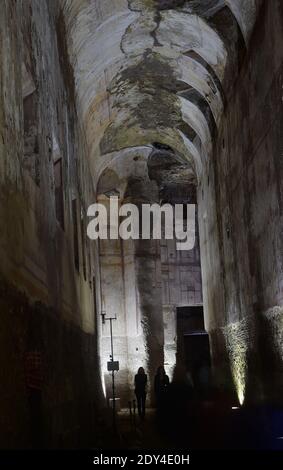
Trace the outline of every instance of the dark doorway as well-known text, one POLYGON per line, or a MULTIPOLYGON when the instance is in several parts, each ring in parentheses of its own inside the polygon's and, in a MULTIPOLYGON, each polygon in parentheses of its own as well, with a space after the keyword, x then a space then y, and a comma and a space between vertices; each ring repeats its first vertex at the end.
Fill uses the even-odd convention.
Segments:
POLYGON ((184 366, 191 377, 194 384, 195 388, 201 392, 208 388, 210 384, 210 352, 209 337, 204 328, 203 306, 190 306, 186 307, 177 307, 177 364, 184 366))
POLYGON ((207 333, 203 331, 200 331, 184 335, 184 345, 185 359, 186 369, 191 373, 194 385, 195 385, 196 389, 201 390, 205 389, 209 386, 210 382, 210 358, 209 337, 207 333))

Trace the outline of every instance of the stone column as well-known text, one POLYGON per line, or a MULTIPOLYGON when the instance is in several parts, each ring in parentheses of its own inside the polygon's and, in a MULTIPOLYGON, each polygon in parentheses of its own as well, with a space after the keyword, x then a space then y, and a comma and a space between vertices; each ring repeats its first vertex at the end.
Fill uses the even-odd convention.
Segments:
MULTIPOLYGON (((148 374, 149 382, 149 392, 153 391, 152 389, 154 377, 157 367, 164 363, 164 335, 162 301, 161 267, 160 250, 160 240, 144 240, 140 239, 131 241, 131 249, 133 265, 132 266, 132 280, 134 275, 135 281, 131 288, 135 290, 136 301, 135 312, 128 310, 127 314, 128 324, 128 353, 130 360, 137 367, 144 366, 148 374), (136 330, 136 336, 135 341, 131 333, 136 330)), ((141 214, 141 204, 146 204, 159 203, 157 183, 147 180, 135 180, 128 181, 127 189, 125 194, 124 203, 131 203, 138 206, 141 214)), ((124 245, 129 249, 129 242, 123 241, 124 245)), ((128 259, 124 256, 124 262, 128 259)), ((126 268, 129 269, 129 263, 126 268)))

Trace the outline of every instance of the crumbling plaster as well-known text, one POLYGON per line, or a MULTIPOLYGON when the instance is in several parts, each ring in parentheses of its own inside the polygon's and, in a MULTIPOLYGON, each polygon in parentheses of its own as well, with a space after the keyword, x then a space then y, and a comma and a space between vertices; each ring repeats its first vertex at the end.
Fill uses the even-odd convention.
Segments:
MULTIPOLYGON (((225 77, 228 60, 227 37, 224 41, 221 29, 217 30, 213 24, 214 16, 227 5, 239 23, 245 42, 248 42, 260 2, 225 2, 216 0, 204 3, 195 1, 191 2, 123 1, 78 1, 66 0, 62 2, 67 29, 70 55, 74 68, 80 116, 86 130, 94 173, 101 156, 128 147, 147 145, 154 141, 161 141, 170 145, 185 157, 200 179, 206 159, 211 151, 211 135, 203 112, 197 104, 188 102, 178 96, 179 91, 190 87, 197 90, 211 108, 213 117, 218 125, 223 107, 223 101, 219 84, 226 87, 225 77), (201 147, 180 129, 182 121, 192 128, 201 141, 201 147), (194 52, 196 56, 186 57, 186 52, 194 52)), ((232 37, 237 40, 236 22, 230 25, 232 37)))

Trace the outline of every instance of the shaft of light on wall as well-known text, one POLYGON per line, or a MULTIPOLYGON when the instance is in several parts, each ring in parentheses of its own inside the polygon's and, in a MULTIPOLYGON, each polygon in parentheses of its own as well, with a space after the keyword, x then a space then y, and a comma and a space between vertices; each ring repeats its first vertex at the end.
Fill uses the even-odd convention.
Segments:
POLYGON ((245 319, 241 321, 233 323, 229 325, 224 329, 224 333, 226 341, 226 344, 229 356, 231 371, 236 391, 240 405, 243 405, 245 398, 247 374, 247 359, 249 339, 249 330, 245 319))
POLYGON ((244 402, 244 388, 240 386, 238 388, 238 397, 240 405, 242 406, 244 402))
POLYGON ((232 366, 232 372, 235 386, 237 395, 238 396, 239 404, 242 406, 244 402, 245 398, 246 380, 246 368, 245 357, 239 357, 232 366))

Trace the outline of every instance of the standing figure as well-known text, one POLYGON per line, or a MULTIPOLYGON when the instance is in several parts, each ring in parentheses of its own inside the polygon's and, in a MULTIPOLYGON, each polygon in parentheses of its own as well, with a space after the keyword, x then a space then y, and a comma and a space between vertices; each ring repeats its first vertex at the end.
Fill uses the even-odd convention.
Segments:
POLYGON ((135 376, 135 392, 137 400, 138 412, 139 415, 142 420, 145 416, 145 406, 146 398, 147 376, 143 367, 138 368, 138 372, 135 376))
POLYGON ((154 383, 154 387, 156 400, 156 404, 158 409, 161 409, 163 404, 164 404, 165 398, 165 394, 168 388, 169 384, 169 378, 165 371, 164 367, 160 366, 157 370, 155 377, 154 383))

